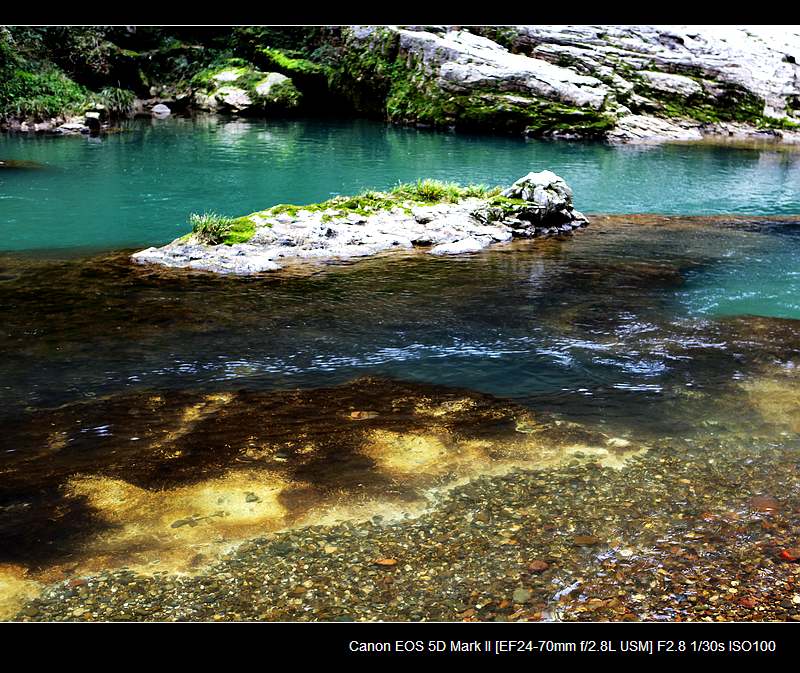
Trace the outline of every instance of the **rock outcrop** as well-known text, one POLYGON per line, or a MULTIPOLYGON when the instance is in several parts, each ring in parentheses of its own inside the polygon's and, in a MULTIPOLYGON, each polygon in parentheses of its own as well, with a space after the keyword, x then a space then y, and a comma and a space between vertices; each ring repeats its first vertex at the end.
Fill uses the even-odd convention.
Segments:
POLYGON ((380 93, 385 94, 385 113, 391 121, 466 128, 488 128, 537 134, 568 131, 597 136, 612 127, 615 119, 614 104, 609 86, 592 75, 584 75, 543 60, 512 53, 496 42, 466 30, 417 30, 405 28, 361 26, 345 29, 340 65, 333 85, 349 93, 357 106, 367 113, 380 93), (372 87, 372 96, 362 95, 362 87, 372 87))
POLYGON ((770 134, 792 142, 800 139, 800 31, 791 27, 675 26, 537 26, 452 28, 447 26, 403 27, 355 26, 343 29, 340 74, 336 84, 351 93, 351 98, 367 112, 377 93, 383 91, 386 116, 392 121, 461 128, 477 127, 554 136, 598 136, 624 141, 697 139, 707 134, 743 135, 770 134), (360 94, 360 88, 373 86, 372 100, 360 94))
MULTIPOLYGON (((586 25, 470 26, 351 26, 319 27, 306 31, 276 28, 264 31, 235 28, 208 41, 189 44, 164 37, 164 45, 140 53, 115 47, 110 40, 122 37, 97 27, 108 50, 130 65, 127 83, 96 72, 88 80, 150 96, 135 102, 134 113, 149 115, 156 104, 167 104, 174 114, 193 109, 253 116, 283 115, 301 109, 313 114, 332 111, 383 118, 396 123, 565 138, 600 138, 618 142, 637 142, 697 140, 709 135, 765 138, 800 144, 800 28, 789 26, 624 26, 586 25)), ((71 115, 86 111, 99 95, 76 83, 56 67, 42 69, 39 63, 48 53, 18 30, 14 42, 10 30, 0 44, 6 59, 5 77, 0 77, 0 129, 50 133, 71 115), (26 53, 39 53, 33 61, 26 53)))
POLYGON ((571 190, 562 178, 549 171, 527 174, 504 191, 446 186, 442 202, 432 202, 423 189, 399 189, 390 193, 370 192, 358 197, 338 197, 322 204, 306 206, 278 206, 249 215, 246 219, 251 232, 249 240, 232 244, 206 245, 193 233, 160 248, 152 247, 132 255, 133 262, 237 274, 249 274, 278 270, 286 261, 321 260, 370 256, 384 251, 423 248, 432 255, 457 255, 477 252, 495 243, 509 242, 513 239, 567 234, 587 224, 587 218, 573 208, 571 190))

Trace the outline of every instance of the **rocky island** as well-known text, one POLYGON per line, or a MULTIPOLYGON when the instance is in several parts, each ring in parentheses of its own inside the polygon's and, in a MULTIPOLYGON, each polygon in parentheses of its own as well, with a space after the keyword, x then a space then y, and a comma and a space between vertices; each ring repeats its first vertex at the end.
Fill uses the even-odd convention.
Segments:
POLYGON ((340 196, 322 203, 303 206, 280 205, 236 219, 223 218, 214 215, 194 216, 194 231, 160 248, 152 247, 132 255, 133 262, 236 274, 249 274, 279 270, 283 260, 321 260, 370 256, 384 251, 423 248, 432 255, 454 255, 478 252, 491 244, 507 242, 513 239, 567 234, 587 224, 586 217, 572 207, 573 192, 563 179, 550 171, 530 172, 505 190, 478 185, 465 187, 431 180, 420 180, 415 184, 399 185, 389 192, 366 192, 353 197, 340 196))

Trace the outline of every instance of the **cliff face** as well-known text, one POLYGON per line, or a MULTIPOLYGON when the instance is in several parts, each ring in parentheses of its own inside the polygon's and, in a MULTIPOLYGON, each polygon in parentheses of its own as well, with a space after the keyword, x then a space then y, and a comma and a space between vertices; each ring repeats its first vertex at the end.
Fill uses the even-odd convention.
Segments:
MULTIPOLYGON (((98 104, 93 91, 110 91, 103 100, 137 96, 177 107, 189 105, 242 114, 284 114, 295 110, 314 115, 333 110, 371 116, 399 123, 562 137, 599 137, 613 140, 698 139, 707 134, 743 135, 768 134, 790 142, 800 141, 800 30, 791 27, 677 26, 358 26, 323 28, 241 27, 191 31, 167 28, 115 32, 101 27, 8 29, 0 35, 0 68, 6 72, 0 87, 0 116, 33 117, 59 113, 59 104, 75 113, 84 102, 98 104), (287 100, 292 104, 246 105, 241 95, 230 105, 228 89, 216 96, 208 78, 235 71, 254 86, 267 76, 289 78, 296 89, 287 100), (47 46, 56 39, 70 44, 59 52, 47 46)), ((254 88, 247 100, 259 98, 254 88)))
POLYGON ((622 139, 652 137, 700 137, 703 132, 793 130, 800 122, 800 31, 769 27, 527 26, 454 28, 440 27, 351 27, 344 30, 342 86, 357 90, 374 78, 383 82, 386 90, 385 114, 391 120, 460 127, 473 126, 551 135, 599 135, 622 139))

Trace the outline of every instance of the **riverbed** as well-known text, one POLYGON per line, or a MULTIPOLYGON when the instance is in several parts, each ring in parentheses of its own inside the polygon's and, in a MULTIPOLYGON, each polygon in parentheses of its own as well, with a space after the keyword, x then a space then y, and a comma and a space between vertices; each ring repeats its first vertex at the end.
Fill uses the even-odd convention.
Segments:
POLYGON ((4 428, 0 460, 0 594, 6 619, 637 619, 660 620, 791 619, 800 615, 798 564, 786 553, 800 546, 800 411, 797 380, 800 363, 800 154, 775 147, 660 146, 644 148, 453 135, 369 123, 221 121, 210 118, 137 124, 104 138, 1 138, 0 157, 41 163, 0 173, 0 422, 4 428), (236 278, 133 266, 130 251, 184 234, 187 212, 213 210, 235 216, 281 202, 303 203, 425 176, 494 185, 543 168, 564 176, 592 225, 570 237, 517 242, 446 260, 411 252, 315 267, 302 273, 236 278))

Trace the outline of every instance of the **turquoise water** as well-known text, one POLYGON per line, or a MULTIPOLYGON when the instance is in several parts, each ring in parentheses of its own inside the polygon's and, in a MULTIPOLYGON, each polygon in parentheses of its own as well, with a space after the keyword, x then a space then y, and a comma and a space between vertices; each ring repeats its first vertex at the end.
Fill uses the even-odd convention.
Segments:
POLYGON ((554 142, 507 137, 461 135, 388 126, 377 122, 219 120, 210 118, 134 122, 118 133, 101 138, 72 137, 59 139, 0 136, 0 160, 38 161, 43 169, 0 170, 0 250, 87 248, 106 250, 163 244, 186 232, 189 212, 211 210, 237 216, 281 202, 307 203, 368 188, 387 188, 398 182, 430 177, 467 183, 506 184, 531 170, 550 169, 563 176, 575 190, 577 208, 590 213, 730 214, 771 215, 800 214, 800 152, 704 146, 611 146, 599 143, 554 142))
POLYGON ((744 232, 735 238, 735 244, 722 245, 726 239, 721 236, 719 257, 714 265, 686 274, 686 284, 682 299, 692 314, 703 316, 724 316, 751 315, 800 319, 800 222, 770 223, 760 221, 753 232, 744 232))

